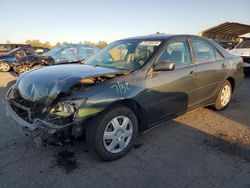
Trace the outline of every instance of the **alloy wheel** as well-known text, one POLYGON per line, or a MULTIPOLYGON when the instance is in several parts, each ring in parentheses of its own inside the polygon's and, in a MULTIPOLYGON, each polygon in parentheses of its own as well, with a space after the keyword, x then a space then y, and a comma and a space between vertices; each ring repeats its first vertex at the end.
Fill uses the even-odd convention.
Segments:
POLYGON ((225 85, 221 92, 221 104, 222 106, 226 106, 229 102, 231 97, 231 89, 229 85, 225 85))
POLYGON ((8 63, 4 62, 3 62, 1 63, 0 64, 0 71, 5 72, 9 71, 10 69, 10 65, 8 63))

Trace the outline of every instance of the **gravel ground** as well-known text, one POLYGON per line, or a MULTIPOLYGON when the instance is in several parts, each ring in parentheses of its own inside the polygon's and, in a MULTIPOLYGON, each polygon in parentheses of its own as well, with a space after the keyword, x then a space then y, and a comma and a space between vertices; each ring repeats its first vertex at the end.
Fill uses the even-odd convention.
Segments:
MULTIPOLYGON (((85 143, 81 141, 76 142, 73 146, 66 146, 62 147, 50 146, 44 147, 37 150, 30 140, 20 132, 18 128, 6 117, 4 106, 1 102, 0 111, 0 188, 19 187, 101 187, 107 186, 112 187, 231 187, 250 187, 250 91, 250 77, 246 77, 241 87, 236 92, 229 107, 225 111, 217 112, 209 108, 202 108, 195 110, 175 119, 166 122, 139 137, 137 143, 128 155, 119 160, 112 162, 102 162, 95 158, 87 151, 85 143)), ((0 73, 0 97, 3 102, 7 89, 15 78, 10 73, 0 73)))

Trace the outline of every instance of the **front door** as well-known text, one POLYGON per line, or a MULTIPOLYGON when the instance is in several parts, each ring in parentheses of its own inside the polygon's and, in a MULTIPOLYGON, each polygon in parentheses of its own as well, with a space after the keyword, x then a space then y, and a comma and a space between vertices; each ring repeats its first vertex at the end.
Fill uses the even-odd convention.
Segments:
POLYGON ((191 63, 190 49, 187 40, 183 39, 176 40, 171 41, 167 43, 164 49, 155 64, 159 63, 163 61, 170 61, 175 63, 175 69, 171 71, 150 71, 146 79, 146 95, 145 101, 147 101, 147 116, 148 120, 151 125, 164 119, 170 117, 176 116, 182 113, 186 112, 190 105, 191 105, 196 101, 193 95, 193 91, 197 88, 196 83, 197 80, 196 75, 193 74, 193 69, 197 66, 191 63))

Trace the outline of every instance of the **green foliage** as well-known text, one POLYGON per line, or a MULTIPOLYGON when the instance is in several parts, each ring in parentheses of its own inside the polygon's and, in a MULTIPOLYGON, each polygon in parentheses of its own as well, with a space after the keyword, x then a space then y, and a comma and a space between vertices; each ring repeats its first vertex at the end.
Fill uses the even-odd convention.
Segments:
POLYGON ((95 46, 95 43, 90 41, 84 41, 83 44, 91 46, 95 46))
MULTIPOLYGON (((54 45, 51 45, 50 42, 41 42, 38 40, 27 40, 25 43, 35 47, 43 47, 51 49, 52 48, 67 44, 72 44, 72 42, 69 42, 65 41, 61 43, 62 42, 58 42, 54 45)), ((103 48, 108 45, 108 43, 104 41, 99 41, 96 43, 89 41, 84 41, 79 43, 88 45, 92 46, 95 46, 101 48, 103 48)))
POLYGON ((99 42, 94 45, 98 47, 100 48, 103 48, 107 46, 109 44, 105 41, 99 41, 99 42))
POLYGON ((51 42, 47 42, 49 41, 43 43, 38 40, 27 40, 25 43, 35 47, 40 47, 49 48, 50 49, 54 47, 54 46, 49 43, 51 42))
POLYGON ((164 34, 166 33, 162 33, 158 31, 154 34, 164 34))

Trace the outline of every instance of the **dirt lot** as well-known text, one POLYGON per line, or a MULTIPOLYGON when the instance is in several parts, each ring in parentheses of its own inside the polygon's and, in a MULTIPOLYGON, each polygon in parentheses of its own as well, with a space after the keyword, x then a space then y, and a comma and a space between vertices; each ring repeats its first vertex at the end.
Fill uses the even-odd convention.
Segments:
POLYGON ((20 132, 16 126, 12 124, 6 117, 3 102, 7 89, 11 83, 15 78, 8 73, 0 73, 0 96, 2 100, 0 108, 0 187, 72 187, 149 187, 250 187, 250 77, 246 77, 241 87, 235 94, 229 107, 220 113, 207 108, 202 108, 165 123, 143 135, 138 139, 137 143, 128 155, 121 159, 113 162, 103 162, 92 157, 87 150, 84 142, 78 142, 71 146, 60 147, 48 146, 37 150, 30 140, 20 132))

